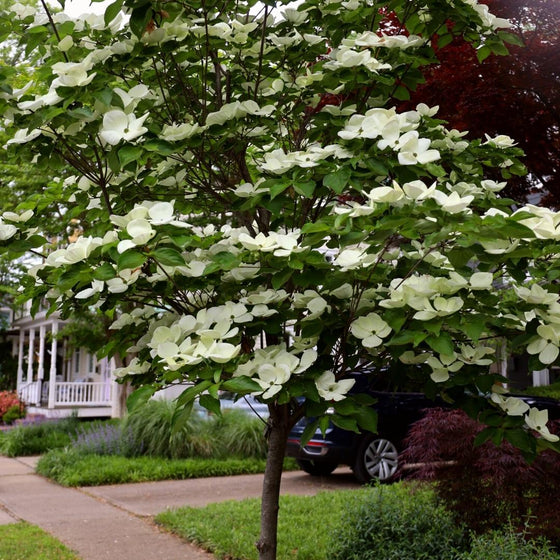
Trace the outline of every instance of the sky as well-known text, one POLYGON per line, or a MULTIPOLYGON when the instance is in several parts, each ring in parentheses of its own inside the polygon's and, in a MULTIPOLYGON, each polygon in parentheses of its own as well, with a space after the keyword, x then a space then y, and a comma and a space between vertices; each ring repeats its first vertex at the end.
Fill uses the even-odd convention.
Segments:
POLYGON ((103 13, 106 6, 110 4, 114 0, 107 0, 101 3, 97 2, 90 3, 90 0, 67 0, 64 11, 71 17, 75 17, 80 15, 84 13, 103 13))

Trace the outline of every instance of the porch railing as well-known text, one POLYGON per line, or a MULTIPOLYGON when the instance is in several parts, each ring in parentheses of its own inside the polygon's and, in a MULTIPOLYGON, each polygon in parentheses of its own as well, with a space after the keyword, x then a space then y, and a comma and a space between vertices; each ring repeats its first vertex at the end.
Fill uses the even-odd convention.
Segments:
POLYGON ((55 405, 107 405, 111 403, 111 385, 104 382, 57 382, 55 386, 55 405))
MULTIPOLYGON (((103 382, 56 382, 55 387, 55 395, 54 402, 55 406, 104 406, 111 405, 112 397, 112 389, 111 384, 103 382)), ((21 385, 18 389, 19 398, 27 405, 47 405, 48 399, 49 381, 35 381, 21 385)))
POLYGON ((39 405, 41 401, 41 381, 35 381, 33 382, 25 383, 18 388, 18 396, 22 402, 28 405, 39 405))

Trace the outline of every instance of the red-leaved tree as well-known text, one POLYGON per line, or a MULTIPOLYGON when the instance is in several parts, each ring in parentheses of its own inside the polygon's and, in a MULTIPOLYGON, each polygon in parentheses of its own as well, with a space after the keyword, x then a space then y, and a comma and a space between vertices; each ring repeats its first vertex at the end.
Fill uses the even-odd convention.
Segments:
POLYGON ((439 115, 460 131, 469 131, 468 138, 499 134, 509 134, 527 154, 525 161, 530 175, 514 177, 508 184, 507 195, 519 200, 538 201, 549 206, 560 207, 560 3, 548 0, 485 0, 492 13, 512 21, 513 27, 509 31, 519 36, 525 46, 510 46, 510 56, 492 56, 483 46, 476 51, 460 37, 438 50, 439 63, 426 73, 427 81, 412 94, 411 107, 422 101, 430 105, 440 105, 439 115), (484 60, 480 65, 477 57, 484 60))

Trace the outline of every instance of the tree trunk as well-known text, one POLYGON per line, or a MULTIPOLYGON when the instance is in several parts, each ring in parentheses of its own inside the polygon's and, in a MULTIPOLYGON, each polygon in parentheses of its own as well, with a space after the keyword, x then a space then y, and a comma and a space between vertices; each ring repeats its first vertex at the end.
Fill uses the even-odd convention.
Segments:
POLYGON ((261 531, 259 540, 256 544, 259 554, 259 560, 276 560, 277 544, 277 532, 279 505, 280 487, 285 452, 290 423, 289 409, 287 405, 272 406, 270 408, 267 460, 263 483, 261 510, 261 531))

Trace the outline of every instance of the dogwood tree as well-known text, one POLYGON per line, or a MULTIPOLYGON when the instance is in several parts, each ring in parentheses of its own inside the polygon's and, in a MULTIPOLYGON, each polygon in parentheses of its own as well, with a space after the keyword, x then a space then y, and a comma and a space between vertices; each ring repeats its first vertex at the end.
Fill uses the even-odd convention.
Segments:
POLYGON ((263 490, 261 537, 257 545, 262 559, 275 558, 279 486, 287 434, 302 414, 318 418, 305 433, 307 438, 331 420, 343 428, 376 430, 376 418, 368 397, 351 393, 351 371, 373 376, 391 367, 406 368, 428 394, 438 394, 490 425, 483 434, 498 443, 505 437, 530 454, 558 439, 546 429, 546 415, 502 394, 497 375, 489 373, 501 339, 529 352, 537 369, 557 362, 560 343, 560 304, 558 295, 560 216, 546 208, 518 207, 499 195, 505 184, 486 178, 487 169, 499 169, 504 177, 525 172, 515 142, 504 135, 470 141, 438 119, 437 108, 422 105, 403 113, 395 107, 422 78, 422 67, 435 62, 433 45, 461 34, 474 47, 503 52, 508 25, 474 0, 447 1, 305 0, 294 8, 279 2, 193 0, 189 2, 118 0, 101 16, 87 15, 75 21, 65 15, 13 4, 1 22, 5 33, 16 32, 42 61, 29 88, 13 85, 18 69, 3 72, 0 106, 8 132, 7 154, 33 165, 59 185, 58 196, 83 232, 78 239, 50 253, 40 230, 45 203, 23 200, 17 212, 4 212, 0 226, 1 245, 14 256, 30 250, 44 257, 23 282, 23 295, 71 317, 76 310, 96 308, 112 320, 112 336, 101 352, 121 355, 129 361, 116 374, 138 387, 130 403, 138 406, 165 385, 184 384, 177 422, 185 421, 195 400, 211 411, 219 412, 219 390, 251 395, 268 404, 268 459, 263 490))

